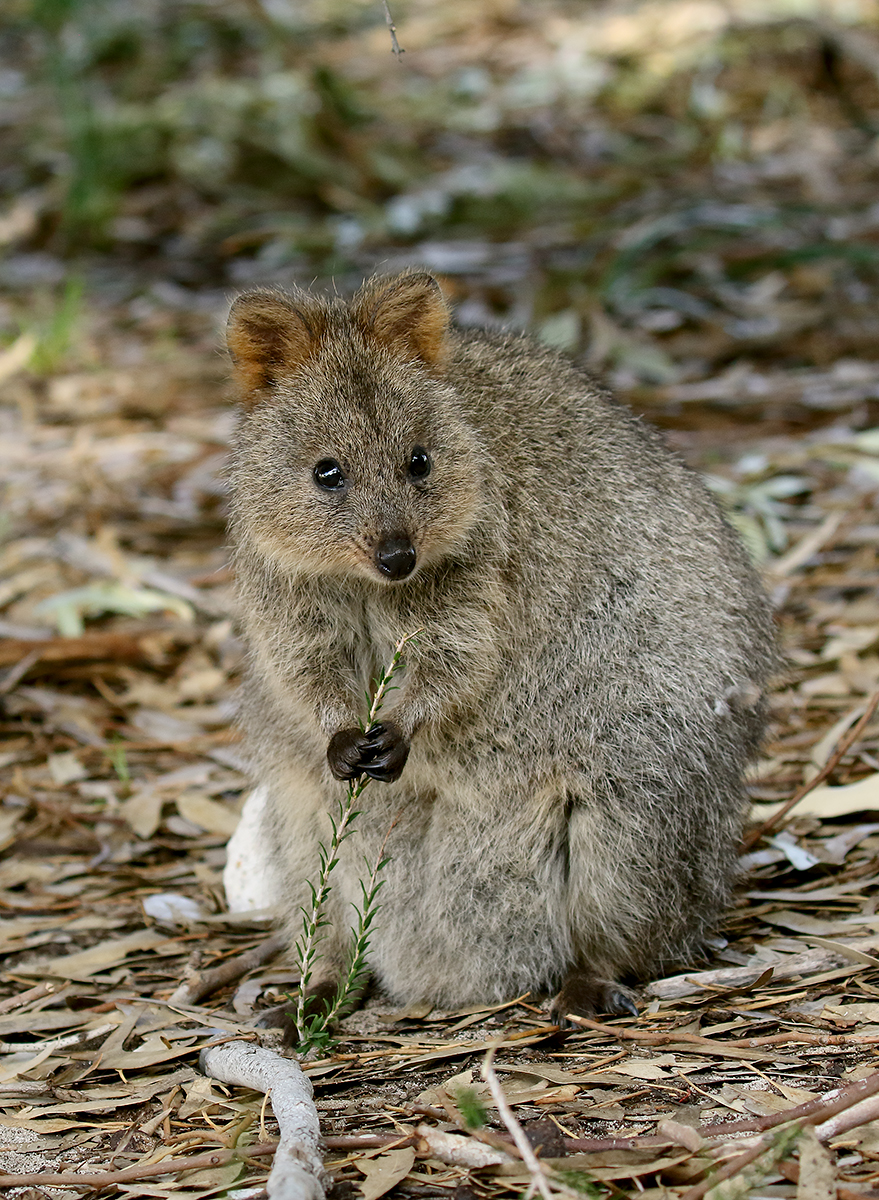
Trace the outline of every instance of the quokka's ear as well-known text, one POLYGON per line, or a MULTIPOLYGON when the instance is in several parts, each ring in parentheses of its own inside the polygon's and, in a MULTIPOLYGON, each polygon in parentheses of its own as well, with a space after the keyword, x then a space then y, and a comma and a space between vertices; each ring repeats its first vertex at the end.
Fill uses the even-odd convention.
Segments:
POLYGON ((230 311, 227 328, 227 343, 232 357, 235 374, 241 390, 243 403, 248 407, 256 403, 262 390, 272 385, 280 372, 294 370, 317 351, 323 326, 319 312, 308 308, 282 292, 249 292, 237 298, 230 311))
POLYGON ((425 271, 400 276, 382 285, 382 280, 367 285, 356 304, 355 310, 365 331, 398 356, 408 359, 418 358, 429 367, 439 368, 442 364, 449 321, 449 311, 437 281, 425 271))

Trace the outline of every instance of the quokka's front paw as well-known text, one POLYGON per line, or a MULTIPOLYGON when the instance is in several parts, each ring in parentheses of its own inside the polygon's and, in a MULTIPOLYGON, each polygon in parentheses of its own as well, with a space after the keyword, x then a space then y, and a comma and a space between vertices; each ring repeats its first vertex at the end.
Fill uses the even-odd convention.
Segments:
POLYGON ((401 775, 409 753, 409 744, 405 736, 396 724, 387 720, 371 727, 366 733, 357 728, 342 729, 335 734, 329 744, 327 754, 330 769, 335 778, 342 780, 351 780, 365 774, 373 779, 384 782, 392 782, 401 775))
POLYGON ((550 1007, 551 1020, 563 1027, 571 1028, 573 1023, 566 1020, 567 1014, 592 1018, 601 1013, 637 1017, 638 1013, 634 993, 628 988, 616 981, 597 978, 585 970, 576 969, 569 974, 557 996, 552 1001, 550 1007))

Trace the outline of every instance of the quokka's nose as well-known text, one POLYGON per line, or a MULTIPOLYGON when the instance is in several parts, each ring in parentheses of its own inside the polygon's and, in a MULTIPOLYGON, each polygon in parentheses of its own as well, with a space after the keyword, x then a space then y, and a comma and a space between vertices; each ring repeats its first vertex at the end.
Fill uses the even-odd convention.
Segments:
POLYGON ((376 549, 374 557, 377 566, 380 571, 391 579, 403 579, 411 573, 416 563, 416 552, 407 536, 392 536, 382 540, 376 549))

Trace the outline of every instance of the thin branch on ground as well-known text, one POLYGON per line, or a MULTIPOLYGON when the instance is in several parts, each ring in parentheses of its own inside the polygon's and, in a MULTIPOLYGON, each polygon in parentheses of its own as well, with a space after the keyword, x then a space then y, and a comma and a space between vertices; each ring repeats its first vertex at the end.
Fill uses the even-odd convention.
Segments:
POLYGON ((559 1194, 575 1196, 580 1194, 565 1187, 560 1181, 553 1179, 543 1163, 538 1158, 527 1136, 512 1111, 493 1067, 493 1060, 497 1047, 492 1047, 487 1053, 481 1071, 483 1080, 487 1083, 500 1117, 512 1137, 514 1143, 531 1176, 531 1183, 524 1196, 524 1200, 530 1200, 536 1190, 545 1200, 554 1200, 559 1194))
POLYGON ((742 851, 748 851, 763 837, 776 828, 792 809, 807 795, 832 775, 839 763, 861 736, 879 706, 879 689, 871 695, 864 714, 853 728, 841 738, 834 752, 816 776, 805 784, 772 816, 756 829, 752 831, 743 838, 742 851))
POLYGON ((0 1188, 27 1187, 61 1187, 76 1186, 92 1189, 101 1189, 114 1185, 170 1174, 218 1167, 234 1161, 276 1154, 277 1142, 245 1147, 241 1151, 230 1149, 222 1149, 188 1157, 167 1159, 114 1171, 87 1173, 65 1172, 57 1173, 10 1174, 0 1173, 0 1188))
POLYGON ((193 1005, 230 983, 262 965, 273 958, 288 946, 288 939, 280 934, 276 934, 242 954, 226 960, 218 966, 201 972, 195 972, 174 991, 169 999, 169 1004, 193 1005))

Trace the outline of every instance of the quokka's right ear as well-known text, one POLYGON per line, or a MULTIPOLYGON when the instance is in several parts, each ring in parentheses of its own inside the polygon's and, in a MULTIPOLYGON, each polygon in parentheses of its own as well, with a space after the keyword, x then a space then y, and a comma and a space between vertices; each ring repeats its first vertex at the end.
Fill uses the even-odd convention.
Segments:
POLYGON ((309 311, 292 297, 282 292, 257 291, 246 293, 237 298, 230 311, 227 328, 227 344, 232 357, 234 372, 242 394, 242 402, 247 406, 256 405, 263 391, 272 386, 280 373, 294 370, 317 350, 322 330, 319 312, 309 311))

